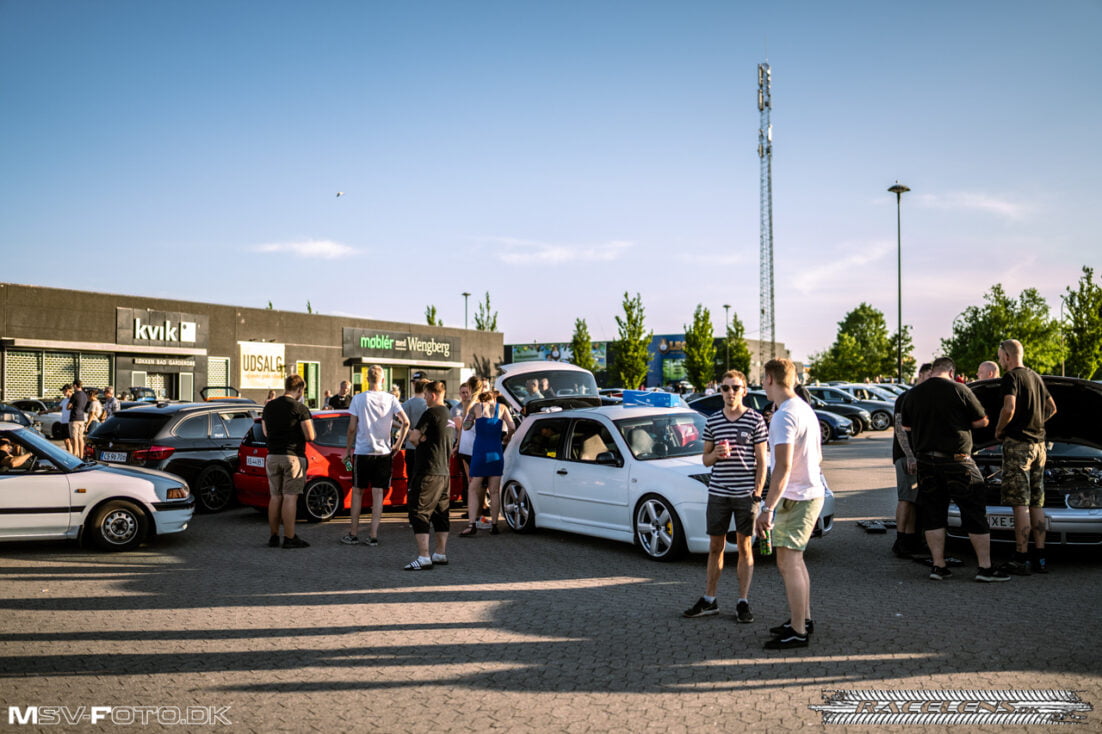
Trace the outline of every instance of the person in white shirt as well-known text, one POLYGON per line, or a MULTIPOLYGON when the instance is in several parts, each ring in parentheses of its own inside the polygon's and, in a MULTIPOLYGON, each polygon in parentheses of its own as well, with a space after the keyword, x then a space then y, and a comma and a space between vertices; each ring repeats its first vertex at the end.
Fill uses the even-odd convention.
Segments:
POLYGON ((384 389, 385 378, 382 366, 374 365, 368 369, 368 390, 354 395, 348 408, 351 415, 347 435, 346 462, 353 463, 353 482, 351 508, 351 525, 349 533, 340 539, 346 545, 359 545, 358 531, 363 489, 371 488, 372 495, 372 515, 370 533, 367 545, 376 547, 385 491, 390 489, 394 454, 404 441, 410 425, 409 419, 395 397, 384 389), (391 426, 396 421, 399 425, 398 433, 392 438, 391 426))
POLYGON ((769 442, 772 474, 767 498, 756 524, 758 537, 770 531, 779 569, 784 583, 790 612, 789 621, 770 629, 773 638, 765 643, 765 649, 784 649, 807 646, 812 628, 810 613, 810 581, 803 554, 823 505, 825 490, 821 469, 822 456, 818 422, 812 407, 795 393, 796 369, 788 359, 773 359, 764 366, 764 386, 768 397, 777 407, 770 423, 769 442))

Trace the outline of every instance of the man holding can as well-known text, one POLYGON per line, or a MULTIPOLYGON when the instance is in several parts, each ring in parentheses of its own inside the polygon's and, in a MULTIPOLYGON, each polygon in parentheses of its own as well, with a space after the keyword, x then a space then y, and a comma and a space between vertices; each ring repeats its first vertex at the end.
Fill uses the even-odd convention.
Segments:
POLYGON ((693 618, 718 614, 716 595, 719 578, 722 572, 728 529, 734 516, 738 552, 737 574, 739 583, 739 596, 736 606, 736 621, 749 624, 753 619, 748 600, 753 571, 752 535, 765 481, 768 432, 763 416, 742 403, 748 385, 745 375, 736 369, 724 373, 720 387, 724 401, 723 409, 709 417, 703 433, 704 445, 703 464, 711 468, 706 515, 707 531, 710 539, 705 594, 683 616, 693 618))

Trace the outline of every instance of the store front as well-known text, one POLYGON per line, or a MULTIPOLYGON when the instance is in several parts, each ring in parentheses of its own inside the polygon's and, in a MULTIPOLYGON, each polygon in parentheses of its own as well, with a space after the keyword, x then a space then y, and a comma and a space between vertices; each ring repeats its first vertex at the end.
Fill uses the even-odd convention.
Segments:
POLYGON ((439 380, 446 383, 448 395, 453 396, 457 393, 459 384, 474 372, 456 359, 460 353, 461 341, 458 337, 431 336, 425 337, 408 333, 345 327, 342 332, 344 364, 349 368, 349 379, 354 393, 367 390, 369 366, 377 364, 383 368, 387 386, 398 385, 401 391, 401 399, 405 401, 412 393, 412 384, 415 379, 439 380))

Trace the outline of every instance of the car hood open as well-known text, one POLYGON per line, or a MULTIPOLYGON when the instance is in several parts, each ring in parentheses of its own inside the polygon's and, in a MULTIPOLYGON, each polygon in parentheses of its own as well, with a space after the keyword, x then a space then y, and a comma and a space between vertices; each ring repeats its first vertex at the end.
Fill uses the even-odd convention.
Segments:
MULTIPOLYGON (((1057 412, 1045 425, 1046 440, 1080 444, 1102 449, 1102 384, 1082 379, 1046 375, 1041 378, 1056 404, 1057 412)), ((1003 403, 1000 378, 973 382, 968 385, 984 407, 990 421, 988 427, 973 430, 974 448, 979 449, 996 443, 994 432, 1003 403)))

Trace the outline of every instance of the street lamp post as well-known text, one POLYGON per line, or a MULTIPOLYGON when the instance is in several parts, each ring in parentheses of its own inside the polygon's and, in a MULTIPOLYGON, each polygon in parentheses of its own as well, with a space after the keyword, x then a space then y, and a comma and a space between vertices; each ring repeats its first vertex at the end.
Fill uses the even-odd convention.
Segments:
POLYGON ((902 335, 902 299, 901 276, 901 195, 911 190, 906 186, 900 184, 897 180, 895 184, 887 190, 896 194, 897 200, 897 309, 898 313, 897 332, 897 352, 898 380, 901 385, 903 380, 902 335))
POLYGON ((468 300, 471 293, 469 292, 464 292, 461 294, 464 298, 464 329, 468 329, 468 300))
POLYGON ((730 357, 729 350, 730 352, 729 333, 730 323, 729 314, 730 304, 724 304, 723 307, 725 310, 725 329, 724 338, 726 351, 725 366, 725 370, 730 371, 730 357))

